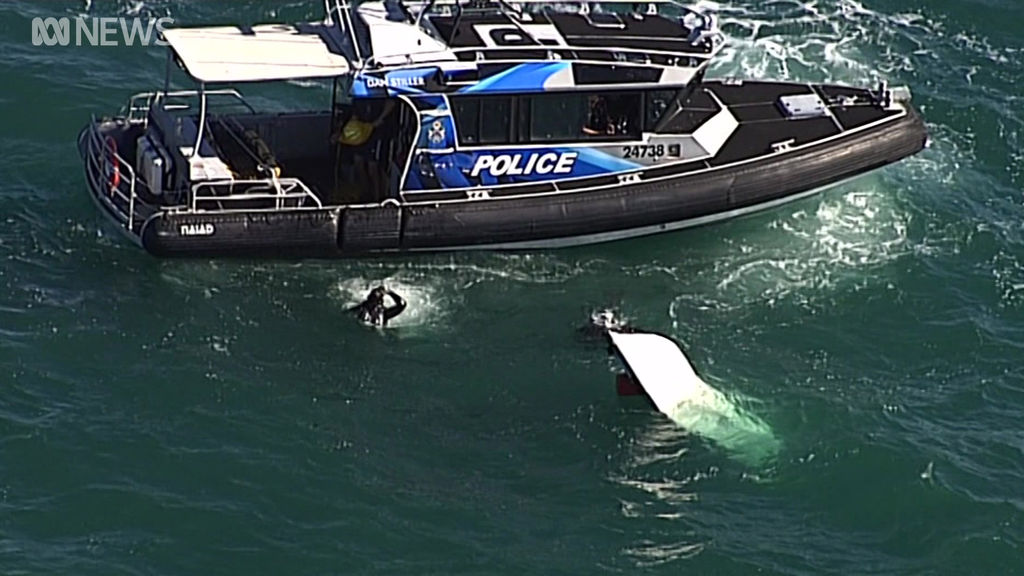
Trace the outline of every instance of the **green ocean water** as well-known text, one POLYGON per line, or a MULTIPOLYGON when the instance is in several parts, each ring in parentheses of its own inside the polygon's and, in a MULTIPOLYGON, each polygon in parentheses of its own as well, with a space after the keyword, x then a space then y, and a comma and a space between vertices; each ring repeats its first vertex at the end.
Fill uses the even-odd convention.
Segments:
MULTIPOLYGON (((158 261, 123 241, 89 202, 73 139, 90 114, 112 114, 130 95, 163 82, 162 49, 32 47, 30 19, 78 14, 171 16, 183 25, 318 19, 321 2, 147 0, 75 2, 9 0, 0 4, 0 441, 0 574, 294 574, 1024 574, 1024 97, 1024 6, 1014 0, 896 2, 838 0, 712 3, 730 42, 713 75, 908 85, 930 128, 932 144, 919 155, 803 201, 729 223, 620 243, 548 252, 455 254, 345 261, 158 261), (752 466, 708 440, 688 434, 637 399, 615 396, 614 372, 603 347, 579 340, 575 332, 592 308, 617 307, 636 325, 676 336, 709 382, 768 425, 780 445, 771 460, 752 466), (408 297, 411 310, 386 331, 365 330, 343 312, 366 288, 384 280, 408 297)), ((315 84, 292 84, 261 94, 263 101, 320 104, 330 95, 315 84)))

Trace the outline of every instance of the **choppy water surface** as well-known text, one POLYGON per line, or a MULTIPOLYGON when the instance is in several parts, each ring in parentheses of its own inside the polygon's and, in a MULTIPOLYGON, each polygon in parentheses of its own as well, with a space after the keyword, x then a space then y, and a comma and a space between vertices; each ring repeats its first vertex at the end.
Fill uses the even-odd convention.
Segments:
MULTIPOLYGON (((171 15, 181 23, 259 22, 319 17, 319 2, 32 2, 17 0, 0 6, 3 198, 0 232, 0 539, 0 571, 6 574, 417 573, 1009 574, 1023 572, 1024 388, 1024 214, 1023 203, 1021 6, 1014 2, 858 2, 848 1, 704 3, 717 11, 731 44, 713 70, 716 75, 909 85, 933 132, 929 150, 814 198, 726 224, 611 245, 524 254, 463 254, 337 262, 159 261, 123 243, 89 204, 72 142, 89 115, 113 112, 133 92, 160 84, 164 57, 158 48, 41 49, 30 45, 30 18, 70 13, 171 15), (636 399, 618 398, 604 348, 579 340, 574 331, 592 307, 615 306, 634 322, 681 339, 698 369, 740 409, 766 422, 779 444, 774 458, 754 466, 683 430, 636 399), (408 297, 411 311, 385 332, 363 329, 343 312, 365 289, 383 279, 408 297)), ((261 96, 319 103, 330 96, 315 85, 295 84, 261 96)))

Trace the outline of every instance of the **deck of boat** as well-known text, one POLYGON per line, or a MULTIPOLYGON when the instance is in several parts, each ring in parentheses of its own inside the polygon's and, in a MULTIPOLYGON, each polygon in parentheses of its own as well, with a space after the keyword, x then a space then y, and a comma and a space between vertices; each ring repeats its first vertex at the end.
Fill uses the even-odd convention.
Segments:
POLYGON ((527 20, 496 10, 474 12, 468 11, 463 15, 432 15, 428 17, 431 23, 448 42, 450 48, 492 48, 497 45, 514 46, 524 48, 541 47, 559 50, 565 48, 598 48, 605 51, 610 45, 627 49, 668 52, 680 54, 706 55, 713 51, 714 45, 698 39, 700 31, 685 27, 678 19, 672 19, 659 15, 604 13, 581 14, 547 10, 531 12, 527 20), (543 36, 531 37, 526 32, 543 30, 543 36))
POLYGON ((695 90, 687 105, 665 127, 665 131, 680 133, 692 132, 716 113, 719 108, 712 95, 728 107, 740 125, 716 156, 698 162, 713 167, 753 158, 768 153, 773 144, 789 140, 793 147, 827 139, 874 122, 902 114, 901 109, 886 109, 873 104, 871 93, 866 89, 838 86, 769 82, 742 82, 708 81, 695 90), (816 94, 829 105, 827 116, 795 119, 787 116, 779 105, 779 97, 816 94))

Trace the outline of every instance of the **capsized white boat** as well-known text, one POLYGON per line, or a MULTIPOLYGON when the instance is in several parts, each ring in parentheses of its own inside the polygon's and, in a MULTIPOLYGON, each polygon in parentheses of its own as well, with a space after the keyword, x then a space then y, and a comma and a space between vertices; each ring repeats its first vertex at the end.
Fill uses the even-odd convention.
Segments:
POLYGON ((729 396, 707 384, 695 371, 679 345, 669 337, 653 332, 627 332, 609 331, 608 335, 614 351, 627 367, 634 381, 640 385, 659 411, 690 432, 708 440, 725 449, 733 456, 747 464, 755 465, 767 462, 778 453, 780 443, 769 426, 757 416, 748 412, 731 400, 729 396))

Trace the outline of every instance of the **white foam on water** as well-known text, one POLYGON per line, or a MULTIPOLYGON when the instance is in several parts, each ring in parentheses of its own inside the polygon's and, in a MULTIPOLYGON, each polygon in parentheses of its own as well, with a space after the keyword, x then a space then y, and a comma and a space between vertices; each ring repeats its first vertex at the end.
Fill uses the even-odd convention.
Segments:
POLYGON ((683 251, 677 264, 664 263, 640 266, 636 273, 642 275, 656 273, 672 277, 685 289, 672 300, 668 312, 674 326, 681 311, 709 309, 727 310, 756 303, 772 306, 789 301, 804 306, 837 289, 859 290, 867 283, 887 283, 885 272, 888 264, 916 250, 908 235, 910 217, 892 193, 886 191, 882 178, 868 175, 836 189, 825 192, 823 196, 772 213, 769 221, 762 216, 750 221, 758 225, 734 224, 727 234, 713 238, 710 246, 701 248, 699 252, 683 251), (694 275, 695 266, 702 271, 694 275))
POLYGON ((877 179, 869 177, 823 196, 817 206, 780 214, 768 224, 772 236, 738 237, 739 253, 715 264, 718 281, 716 288, 721 295, 738 294, 774 300, 804 288, 817 290, 832 288, 846 279, 856 280, 861 270, 878 266, 907 253, 907 218, 895 204, 891 195, 882 190, 877 179))
POLYGON ((662 565, 670 562, 692 558, 701 553, 705 548, 705 544, 701 542, 691 542, 684 540, 676 542, 661 544, 648 543, 629 547, 623 550, 624 554, 635 559, 637 567, 650 567, 662 565))
POLYGON ((991 273, 1000 294, 1000 304, 1005 307, 1024 307, 1024 265, 1017 256, 1002 249, 991 262, 991 273))
POLYGON ((409 264, 405 269, 411 272, 435 274, 439 272, 445 273, 464 289, 483 283, 499 280, 528 284, 555 284, 565 282, 585 272, 586 263, 567 262, 562 254, 551 252, 540 253, 497 253, 488 255, 481 261, 480 255, 472 254, 452 254, 447 262, 438 262, 422 261, 409 264))
POLYGON ((826 16, 818 10, 815 3, 775 2, 765 11, 756 11, 742 6, 724 5, 718 7, 720 25, 728 39, 726 46, 713 64, 709 75, 759 79, 811 79, 809 72, 821 72, 827 64, 856 64, 856 59, 846 56, 840 46, 850 40, 838 33, 826 16))

